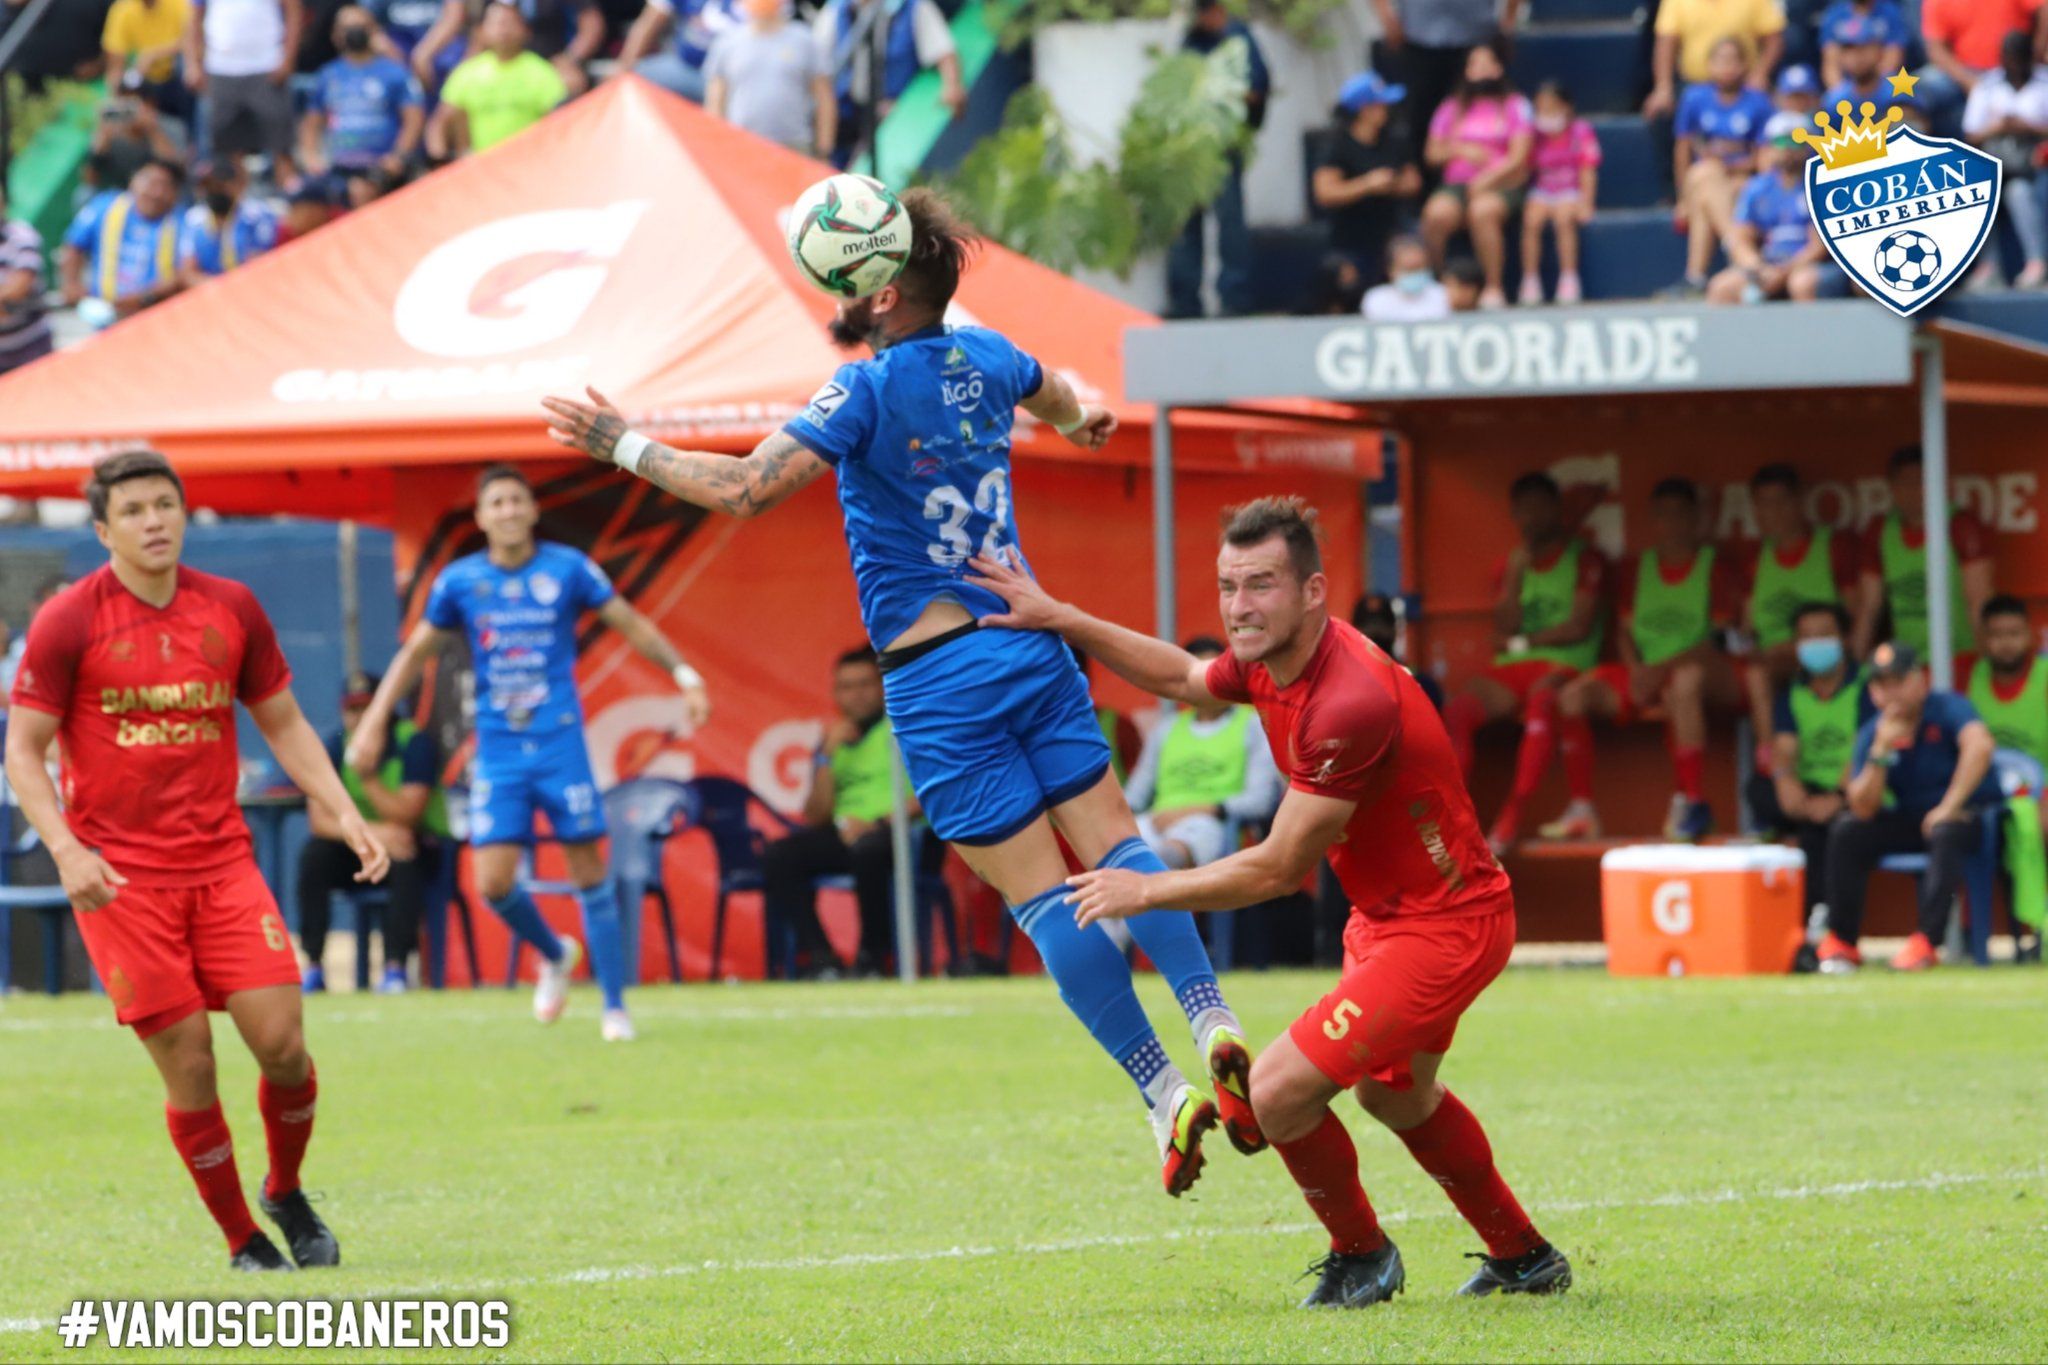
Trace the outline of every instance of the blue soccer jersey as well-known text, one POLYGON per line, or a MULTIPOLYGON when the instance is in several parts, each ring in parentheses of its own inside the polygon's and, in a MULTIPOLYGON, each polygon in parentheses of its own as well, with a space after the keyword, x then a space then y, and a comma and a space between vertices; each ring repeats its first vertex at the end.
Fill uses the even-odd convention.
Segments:
POLYGON ((607 576, 589 557, 567 546, 542 541, 524 565, 510 570, 494 565, 482 551, 450 563, 435 580, 425 610, 425 619, 440 630, 463 630, 470 646, 477 682, 476 727, 481 741, 511 735, 533 735, 580 726, 582 715, 574 677, 577 626, 582 614, 606 605, 616 594, 607 576))
POLYGON ((1759 230, 1759 250, 1764 260, 1771 265, 1784 265, 1808 246, 1812 229, 1812 219, 1803 182, 1795 180, 1789 186, 1776 171, 1764 171, 1754 175, 1741 192, 1734 214, 1735 221, 1759 230))
POLYGON ((998 333, 982 328, 936 326, 911 334, 871 358, 843 365, 783 431, 834 466, 864 626, 878 649, 903 633, 933 599, 952 598, 977 616, 1007 610, 999 596, 964 582, 969 557, 1017 548, 1010 479, 1010 441, 1016 405, 1038 391, 1044 379, 1039 363, 998 333))
POLYGON ((1702 83, 1687 87, 1681 98, 1674 118, 1674 135, 1695 140, 1695 153, 1731 162, 1746 159, 1755 149, 1776 110, 1771 98, 1762 92, 1745 86, 1730 100, 1711 84, 1702 83))

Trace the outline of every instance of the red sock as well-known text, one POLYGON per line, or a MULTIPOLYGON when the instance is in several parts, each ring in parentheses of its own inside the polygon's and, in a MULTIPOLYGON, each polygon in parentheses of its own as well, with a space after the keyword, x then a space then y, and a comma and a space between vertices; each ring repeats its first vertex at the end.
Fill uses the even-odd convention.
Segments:
POLYGON ((1443 718, 1462 771, 1469 778, 1475 763, 1475 733, 1485 721, 1485 708, 1477 698, 1463 694, 1450 698, 1445 705, 1443 718))
POLYGON ((1435 1112, 1422 1125, 1397 1133, 1422 1168, 1434 1178, 1469 1224, 1480 1234, 1492 1257, 1514 1258, 1536 1250, 1544 1241, 1494 1166, 1489 1142, 1475 1116, 1453 1095, 1447 1091, 1435 1112))
POLYGON ((1700 747, 1681 747, 1673 745, 1672 756, 1678 791, 1688 799, 1695 802, 1704 800, 1704 750, 1700 747))
POLYGON ((1585 716, 1562 716, 1558 722, 1558 742, 1570 800, 1590 802, 1593 798, 1594 744, 1591 723, 1585 716))
POLYGON ((258 1229, 251 1216, 239 1179, 230 1131, 218 1102, 203 1111, 181 1111, 166 1105, 166 1119, 172 1141, 188 1169, 203 1202, 225 1236, 231 1251, 239 1250, 258 1229))
POLYGON ((264 1186, 265 1197, 274 1199, 299 1189, 299 1170, 313 1127, 318 1078, 309 1063, 307 1079, 297 1087, 274 1086, 266 1078, 259 1078, 258 1100, 265 1127, 270 1165, 264 1186))
POLYGON ((1315 1214, 1331 1234, 1332 1251, 1359 1256, 1380 1249, 1386 1240, 1360 1181, 1355 1148, 1346 1128, 1333 1112, 1327 1111, 1319 1127, 1302 1139, 1273 1144, 1315 1214))
POLYGON ((1532 695, 1526 716, 1524 732, 1519 746, 1516 772, 1504 818, 1517 813, 1541 782, 1556 751, 1558 739, 1555 693, 1544 689, 1532 695))

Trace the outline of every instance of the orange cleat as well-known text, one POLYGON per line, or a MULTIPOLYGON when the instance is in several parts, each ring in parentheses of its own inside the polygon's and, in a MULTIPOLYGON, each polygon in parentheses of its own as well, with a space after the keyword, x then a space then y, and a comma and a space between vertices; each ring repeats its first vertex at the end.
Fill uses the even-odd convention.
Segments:
POLYGON ((1924 934, 1916 932, 1909 938, 1904 946, 1892 960, 1890 966, 1897 971, 1923 971, 1930 970, 1939 965, 1938 952, 1924 934))
POLYGON ((1268 1147, 1249 1100, 1249 1078, 1251 1055, 1243 1037, 1233 1028, 1223 1026, 1211 1030, 1207 1047, 1207 1064, 1216 1088, 1215 1102, 1225 1134, 1235 1149, 1245 1155, 1255 1155, 1268 1147))
POLYGON ((1830 931, 1825 934, 1818 947, 1817 954, 1820 971, 1825 974, 1849 974, 1859 969, 1863 963, 1859 948, 1844 941, 1830 931))
POLYGON ((1203 1167, 1202 1139, 1219 1122, 1216 1105, 1188 1083, 1184 1082, 1155 1109, 1152 1121, 1161 1150, 1163 1186, 1169 1195, 1177 1198, 1196 1182, 1203 1167))

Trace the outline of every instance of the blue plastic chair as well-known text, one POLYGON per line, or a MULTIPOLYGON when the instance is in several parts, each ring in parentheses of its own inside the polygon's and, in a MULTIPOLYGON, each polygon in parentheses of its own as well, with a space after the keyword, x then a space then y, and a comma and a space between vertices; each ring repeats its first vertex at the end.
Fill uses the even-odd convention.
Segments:
MULTIPOLYGON (((933 959, 932 929, 935 918, 945 940, 949 962, 956 970, 961 963, 957 911, 950 889, 939 871, 922 872, 931 844, 939 838, 929 825, 920 822, 914 832, 913 863, 913 929, 922 970, 929 970, 933 959)), ((831 874, 816 878, 813 885, 818 889, 852 891, 856 884, 851 874, 831 874)), ((892 944, 897 960, 902 962, 904 950, 898 927, 892 915, 892 944)), ((793 961, 795 945, 791 942, 783 961, 793 961)))
MULTIPOLYGON (((1974 964, 1988 966, 1995 891, 2001 860, 2002 823, 2005 814, 2002 804, 1988 807, 1980 816, 1983 827, 1978 849, 1966 862, 1963 885, 1968 951, 1974 964)), ((2030 756, 2015 750, 2001 749, 1994 754, 1993 771, 2005 795, 2021 789, 2042 791, 2042 767, 2030 756)), ((1889 854, 1878 863, 1878 870, 1924 878, 1930 861, 1925 853, 1889 854)))
POLYGON ((792 823, 744 784, 728 777, 700 777, 683 784, 692 799, 679 809, 675 834, 698 828, 710 837, 718 863, 717 886, 709 980, 720 980, 728 903, 732 894, 764 890, 763 856, 768 838, 751 822, 750 809, 758 806, 781 831, 793 829, 792 823))

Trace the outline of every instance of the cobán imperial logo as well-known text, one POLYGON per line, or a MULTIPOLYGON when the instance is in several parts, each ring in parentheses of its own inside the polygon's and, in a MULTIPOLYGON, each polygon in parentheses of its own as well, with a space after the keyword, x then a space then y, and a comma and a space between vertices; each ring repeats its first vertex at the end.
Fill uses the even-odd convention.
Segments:
MULTIPOLYGON (((1920 310, 1964 275, 1987 239, 1998 208, 2003 166, 1996 158, 1954 139, 1934 139, 1901 124, 1906 114, 1895 104, 1880 118, 1872 101, 1854 108, 1847 100, 1837 103, 1838 126, 1825 110, 1815 114, 1819 134, 1801 128, 1791 135, 1819 153, 1806 167, 1807 203, 1824 243, 1838 265, 1876 300, 1904 318, 1920 310)), ((1910 96, 1916 78, 1903 73, 1889 79, 1895 95, 1910 96)))

